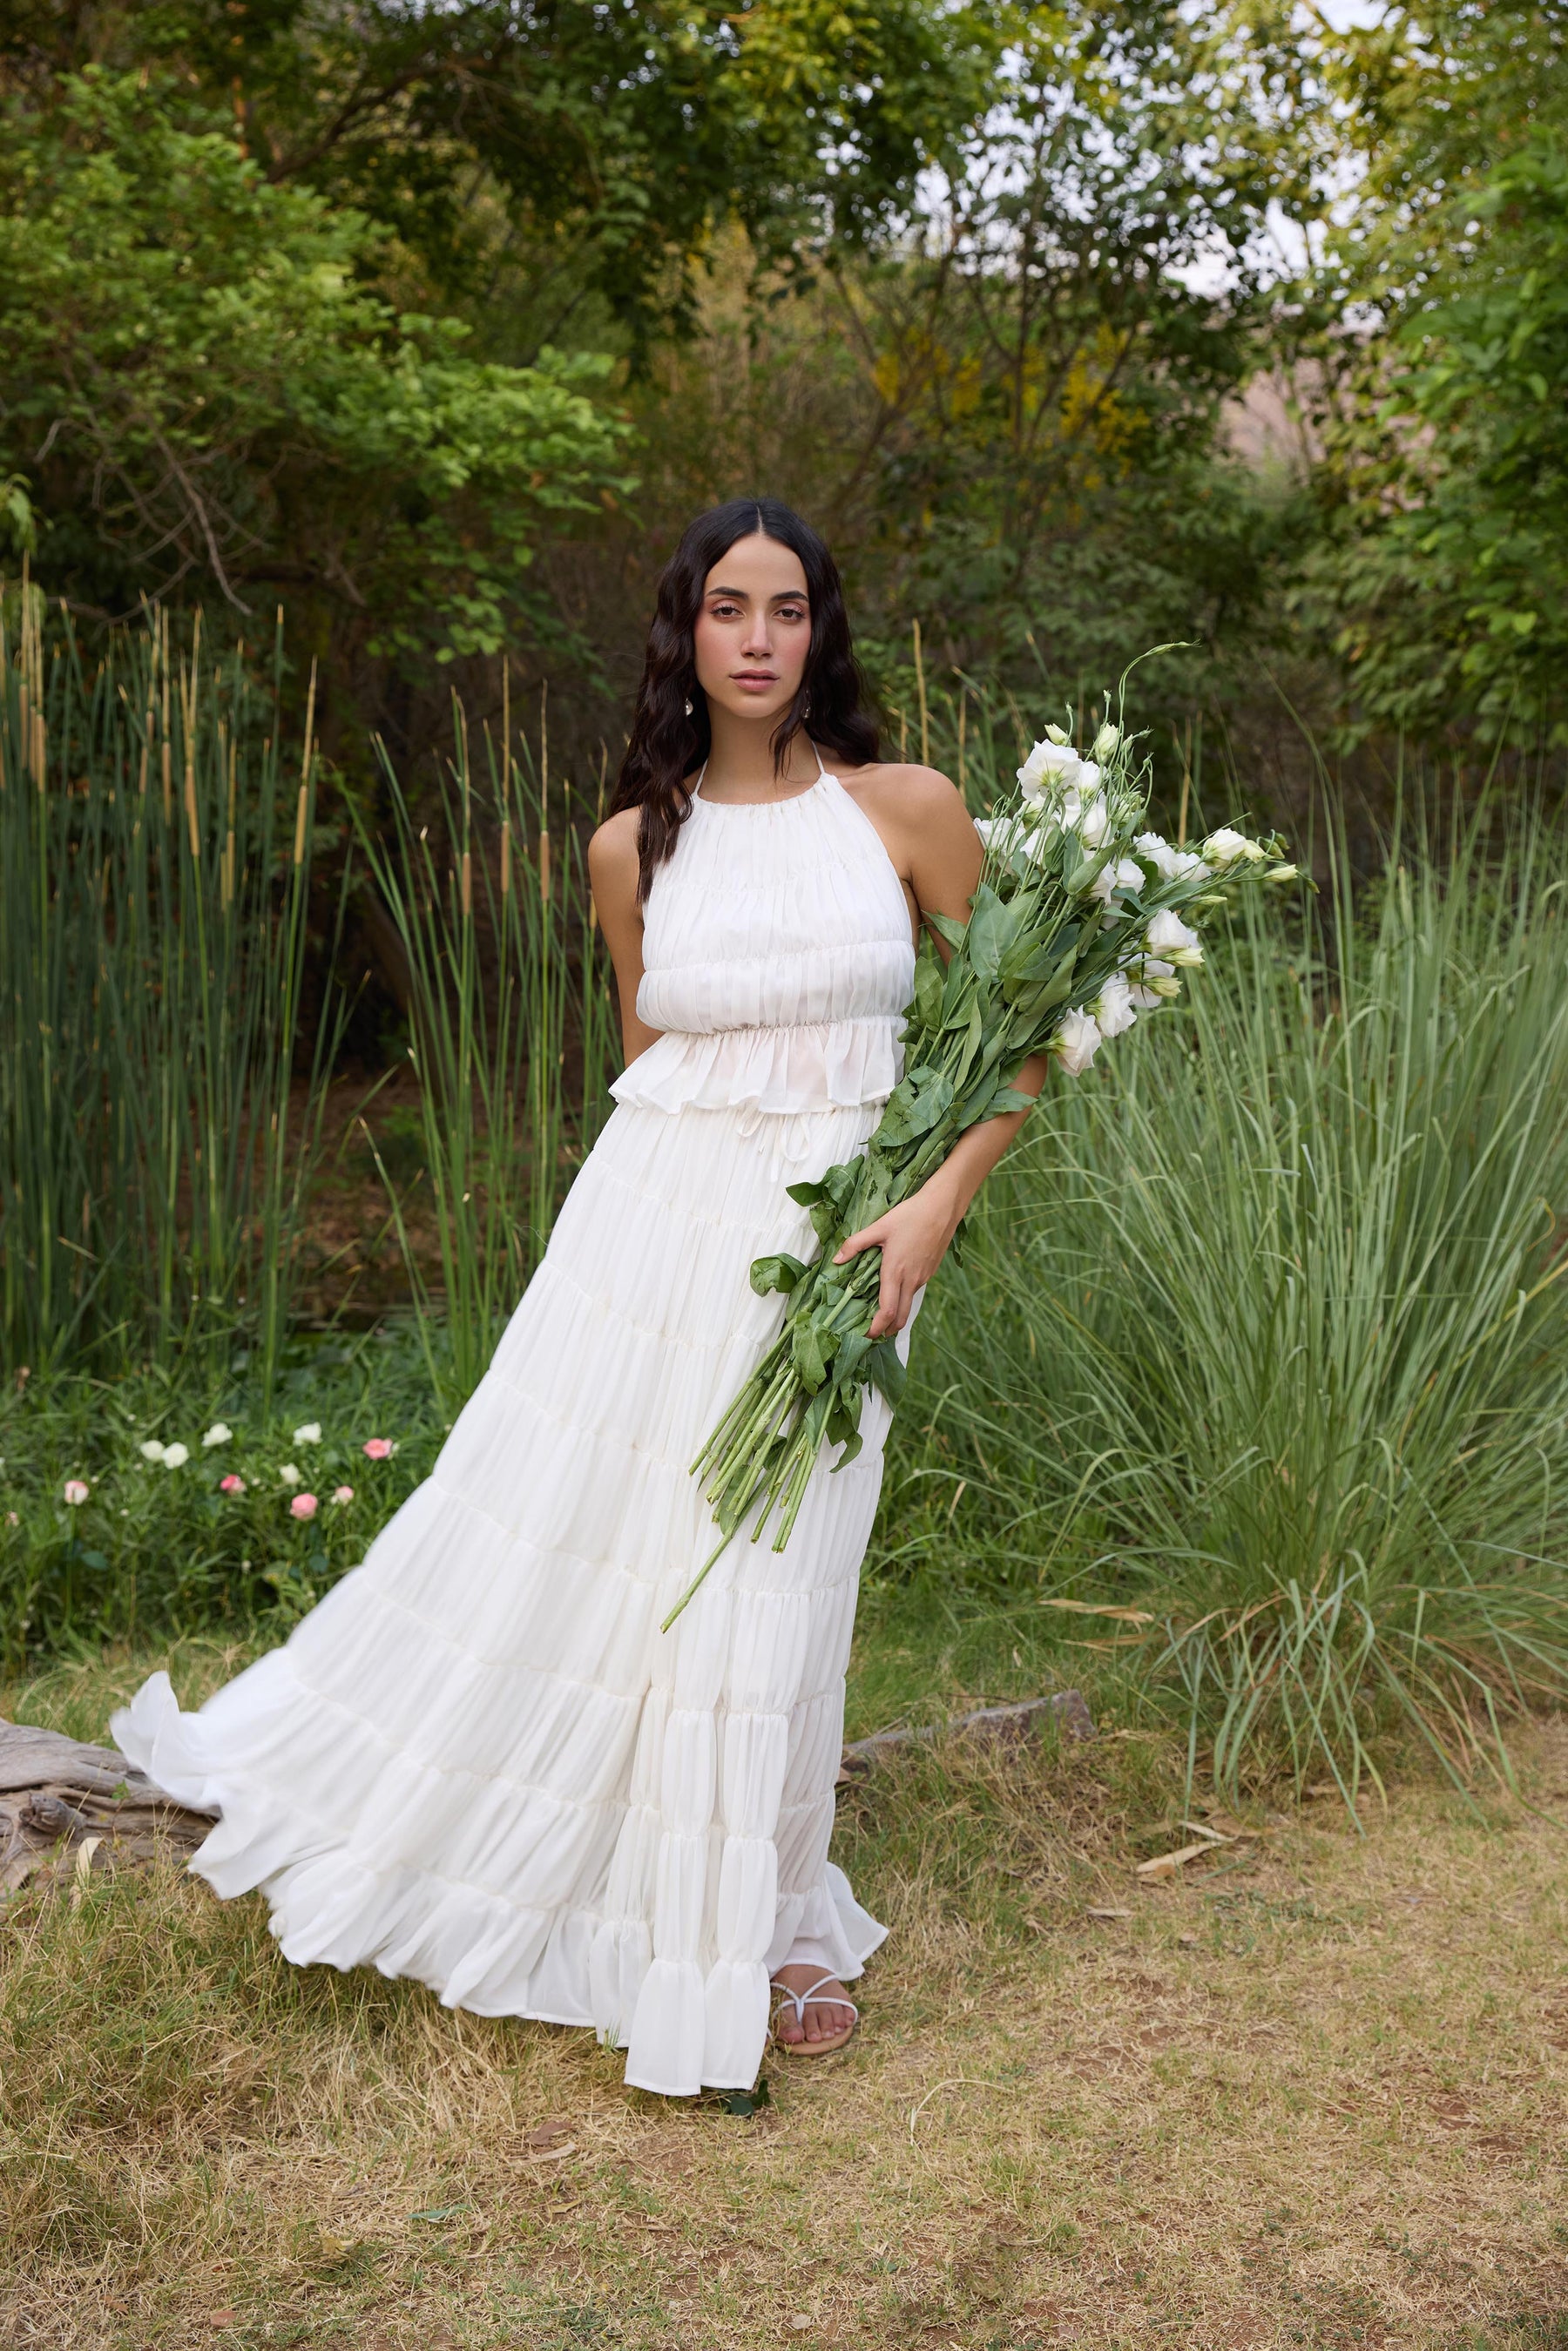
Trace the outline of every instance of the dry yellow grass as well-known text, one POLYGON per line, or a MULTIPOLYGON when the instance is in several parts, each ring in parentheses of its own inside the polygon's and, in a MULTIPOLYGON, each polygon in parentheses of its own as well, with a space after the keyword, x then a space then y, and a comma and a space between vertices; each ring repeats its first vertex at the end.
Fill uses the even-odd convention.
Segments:
POLYGON ((21 1897, 0 1936, 0 2046, 6 2092, 0 2340, 52 2350, 311 2344, 356 2351, 572 2351, 581 2344, 667 2351, 792 2344, 868 2351, 1023 2351, 1057 2343, 1218 2351, 1374 2344, 1512 2351, 1568 2341, 1568 2207, 1563 2197, 1568 1997, 1561 1815, 1568 1806, 1568 1724, 1533 1729, 1521 1746, 1531 1803, 1488 1799, 1481 1817, 1431 1784, 1406 1783, 1359 1837, 1335 1803, 1316 1804, 1169 1886, 1141 1886, 1135 1860, 1183 1838, 1174 1759, 1144 1737, 998 1764, 954 1750, 914 1756, 844 1799, 838 1846, 894 1935, 866 1978, 864 2035, 842 2057, 769 2064, 770 2104, 748 2117, 625 2092, 617 2059, 581 2033, 449 2015, 416 1989, 281 1965, 255 1900, 225 1907, 173 1875, 21 1897))

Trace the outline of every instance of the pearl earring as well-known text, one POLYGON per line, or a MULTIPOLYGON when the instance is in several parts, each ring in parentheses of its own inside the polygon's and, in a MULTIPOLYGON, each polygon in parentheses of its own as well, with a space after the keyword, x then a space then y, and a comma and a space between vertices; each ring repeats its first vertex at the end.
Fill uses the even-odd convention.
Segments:
POLYGON ((685 702, 685 713, 688 717, 692 715, 694 706, 691 699, 687 697, 685 702))

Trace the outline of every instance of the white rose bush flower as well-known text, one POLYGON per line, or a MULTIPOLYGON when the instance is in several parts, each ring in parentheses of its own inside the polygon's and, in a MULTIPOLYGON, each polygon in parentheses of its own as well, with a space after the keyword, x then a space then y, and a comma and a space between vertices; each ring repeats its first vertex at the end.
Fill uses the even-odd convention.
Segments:
POLYGON ((978 824, 985 859, 967 925, 929 914, 905 1026, 905 1071, 862 1155, 788 1191, 809 1210, 821 1248, 810 1265, 784 1252, 756 1260, 751 1287, 789 1299, 780 1333, 716 1427, 694 1464, 723 1540, 668 1619, 672 1624, 736 1532, 750 1520, 754 1541, 772 1521, 776 1551, 787 1543, 823 1441, 841 1447, 835 1468, 856 1457, 865 1388, 873 1384, 896 1409, 905 1376, 893 1337, 871 1342, 882 1253, 871 1249, 841 1267, 831 1262, 841 1241, 919 1189, 970 1125, 1030 1106, 1014 1083, 1027 1060, 1049 1052, 1069 1077, 1086 1073, 1102 1047, 1181 995, 1182 976, 1204 966, 1203 927, 1244 883, 1296 877, 1277 839, 1255 840, 1228 826, 1188 851, 1145 829, 1151 765, 1117 715, 1100 728, 1087 758, 1074 750, 1068 729, 1051 725, 1017 771, 1017 790, 978 824))

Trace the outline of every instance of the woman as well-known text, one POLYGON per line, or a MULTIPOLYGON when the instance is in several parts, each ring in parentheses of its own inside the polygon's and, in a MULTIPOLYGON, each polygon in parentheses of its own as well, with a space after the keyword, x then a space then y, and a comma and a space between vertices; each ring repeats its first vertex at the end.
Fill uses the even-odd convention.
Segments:
MULTIPOLYGON (((822 1461, 785 1552, 737 1540, 666 1635, 659 1626, 712 1550, 713 1524, 687 1465, 776 1329, 781 1305, 749 1290, 750 1260, 779 1249, 810 1254, 810 1220, 783 1190, 861 1148, 895 1081, 922 909, 963 918, 980 868, 978 838, 953 786, 929 769, 879 761, 833 561, 815 532, 778 502, 742 500, 694 521, 664 575, 616 807, 590 846, 592 888, 617 974, 627 1061, 613 1114, 565 1202, 544 1260, 429 1479, 292 1637, 187 1717, 160 1674, 113 1722, 120 1749, 173 1796, 222 1815, 193 1864, 223 1896, 263 1886, 285 1957, 416 1977, 454 2006, 589 2026, 627 2053, 627 2082, 671 2096, 753 2083, 768 2034, 771 1982, 780 2040, 809 2053, 841 2046, 856 2018, 843 1986, 883 1937, 827 1857, 857 1577, 879 1493, 886 1407, 868 1398, 861 1458, 835 1476, 822 1461)), ((844 1245, 883 1251, 875 1335, 904 1331, 968 1202, 1019 1123, 1015 1116, 970 1131, 923 1190, 844 1245)))

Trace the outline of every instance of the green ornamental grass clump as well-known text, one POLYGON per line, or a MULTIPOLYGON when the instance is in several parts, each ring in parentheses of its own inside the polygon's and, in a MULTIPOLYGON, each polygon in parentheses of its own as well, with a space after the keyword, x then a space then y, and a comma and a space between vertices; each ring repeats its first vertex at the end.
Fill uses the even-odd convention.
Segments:
POLYGON ((891 1498, 885 1527, 904 1564, 1006 1602, 1057 1611, 1075 1638, 1124 1648, 1148 1684, 1180 1699, 1193 1751, 1228 1790, 1280 1766, 1354 1790, 1375 1767, 1372 1734, 1400 1723, 1464 1772, 1516 1708, 1561 1698, 1568 1679, 1568 839, 1555 816, 1485 809, 1447 839, 1403 838, 1378 882, 1354 893, 1343 858, 1322 911, 1305 919, 1249 904, 1203 991, 1090 1083, 1057 1086, 977 1210, 967 1263, 935 1290, 913 1363, 918 1390, 904 1417, 925 1437, 891 1498))

